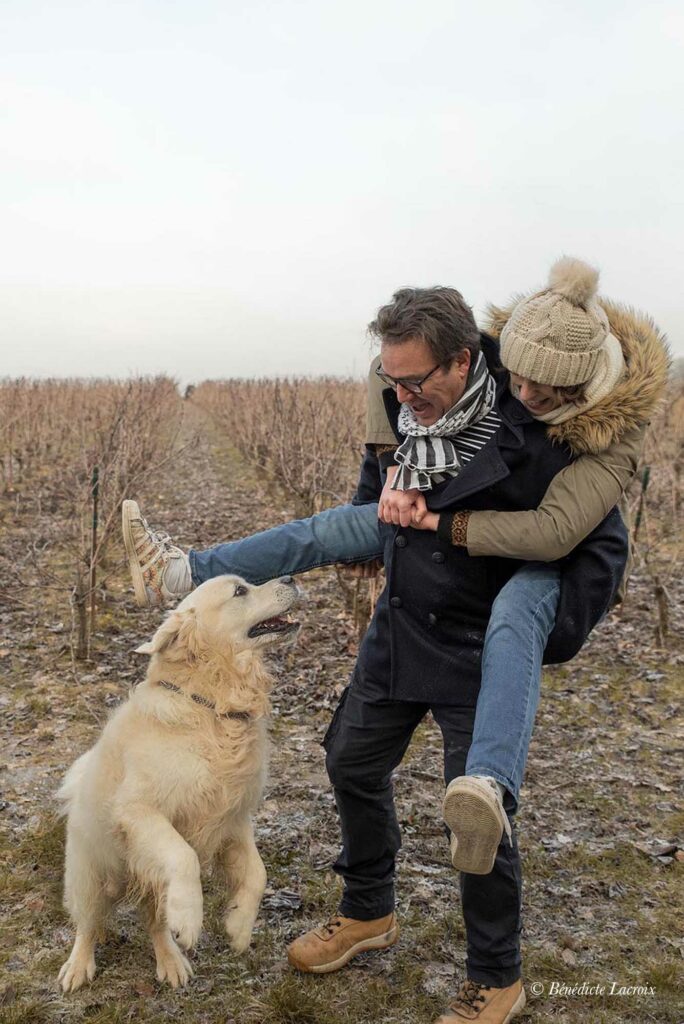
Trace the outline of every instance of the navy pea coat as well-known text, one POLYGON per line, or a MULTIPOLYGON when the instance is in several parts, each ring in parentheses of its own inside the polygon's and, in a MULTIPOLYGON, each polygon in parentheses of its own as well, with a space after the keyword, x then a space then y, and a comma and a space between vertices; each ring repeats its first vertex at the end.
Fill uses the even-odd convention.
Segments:
MULTIPOLYGON (((475 704, 479 690, 483 642, 493 601, 505 583, 523 563, 513 559, 469 556, 466 550, 442 541, 435 532, 382 525, 386 584, 359 652, 355 674, 384 687, 390 699, 449 704, 475 704)), ((500 375, 496 407, 502 421, 499 430, 456 477, 435 486, 426 496, 428 508, 439 513, 483 509, 519 511, 537 508, 553 476, 572 461, 573 456, 567 446, 551 444, 543 423, 535 420, 511 394, 505 377, 500 375)), ((629 538, 617 507, 570 555, 560 561, 561 591, 556 621, 545 652, 545 664, 568 661, 578 652, 588 635, 615 600, 627 559, 629 538)), ((378 458, 373 447, 366 447, 354 504, 379 501, 388 462, 378 458)), ((483 335, 483 350, 492 370, 497 369, 497 345, 483 335)), ((383 394, 391 423, 395 424, 399 406, 393 390, 383 394)))

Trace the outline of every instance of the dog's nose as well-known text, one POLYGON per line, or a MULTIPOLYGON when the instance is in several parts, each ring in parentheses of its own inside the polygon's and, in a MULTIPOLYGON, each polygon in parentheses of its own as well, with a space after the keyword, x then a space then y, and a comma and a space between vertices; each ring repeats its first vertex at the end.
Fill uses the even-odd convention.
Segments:
POLYGON ((285 576, 278 579, 278 583, 289 585, 293 585, 295 581, 292 576, 285 576))

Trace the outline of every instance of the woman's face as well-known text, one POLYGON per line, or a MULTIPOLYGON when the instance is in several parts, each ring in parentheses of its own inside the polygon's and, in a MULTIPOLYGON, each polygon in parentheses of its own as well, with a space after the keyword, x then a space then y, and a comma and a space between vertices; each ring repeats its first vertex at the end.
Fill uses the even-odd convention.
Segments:
POLYGON ((557 391, 553 386, 541 384, 520 376, 514 373, 510 373, 510 385, 513 395, 525 406, 532 416, 539 416, 559 408, 563 400, 558 396, 557 391))

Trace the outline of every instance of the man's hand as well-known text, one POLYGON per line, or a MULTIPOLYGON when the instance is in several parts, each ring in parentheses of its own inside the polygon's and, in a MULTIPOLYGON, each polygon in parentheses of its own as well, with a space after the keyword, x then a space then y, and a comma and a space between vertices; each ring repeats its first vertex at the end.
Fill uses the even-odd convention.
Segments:
POLYGON ((347 564, 338 562, 337 567, 344 577, 354 579, 371 579, 376 577, 384 564, 379 560, 372 560, 367 562, 347 564))
POLYGON ((397 471, 399 467, 389 467, 387 475, 387 479, 380 498, 377 518, 389 525, 399 525, 403 527, 418 526, 427 511, 425 499, 421 491, 417 489, 402 490, 392 490, 391 486, 397 471))

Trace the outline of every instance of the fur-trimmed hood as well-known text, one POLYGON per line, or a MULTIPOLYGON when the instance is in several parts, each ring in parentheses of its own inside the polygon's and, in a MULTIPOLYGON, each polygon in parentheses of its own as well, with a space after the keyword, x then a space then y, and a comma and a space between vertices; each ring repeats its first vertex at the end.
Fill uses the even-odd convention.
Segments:
MULTIPOLYGON (((665 336, 649 316, 631 308, 600 298, 599 303, 607 314, 611 331, 621 344, 627 369, 624 377, 610 393, 591 408, 562 423, 550 426, 547 433, 554 441, 567 444, 575 455, 601 452, 619 439, 624 433, 647 423, 655 413, 664 396, 668 378, 670 358, 665 336)), ((498 340, 502 330, 522 296, 517 296, 508 307, 489 306, 486 314, 484 330, 498 340)))

